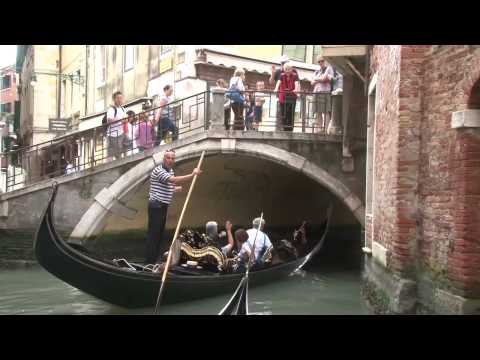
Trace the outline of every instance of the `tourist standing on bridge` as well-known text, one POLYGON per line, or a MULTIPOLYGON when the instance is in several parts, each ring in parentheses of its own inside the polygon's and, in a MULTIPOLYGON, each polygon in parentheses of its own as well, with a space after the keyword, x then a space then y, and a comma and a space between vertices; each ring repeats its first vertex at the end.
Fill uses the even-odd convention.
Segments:
POLYGON ((244 130, 245 126, 243 114, 244 110, 245 100, 244 96, 242 95, 245 90, 244 82, 245 80, 245 71, 242 69, 236 69, 233 76, 230 80, 229 87, 227 95, 231 101, 231 107, 234 113, 234 121, 233 130, 244 130))
POLYGON ((173 101, 173 88, 171 85, 167 85, 163 88, 164 94, 160 99, 159 106, 160 108, 156 110, 155 117, 155 122, 157 125, 157 141, 156 145, 160 144, 163 139, 164 141, 169 130, 172 132, 172 139, 173 141, 177 140, 178 136, 178 128, 174 125, 173 111, 170 105, 173 101))
POLYGON ((275 92, 278 92, 280 111, 284 131, 293 131, 294 125, 295 108, 297 99, 297 94, 300 90, 300 85, 297 73, 293 71, 293 67, 290 63, 284 64, 284 71, 277 82, 275 92))
POLYGON ((107 110, 106 119, 108 124, 114 123, 107 128, 107 140, 108 144, 107 155, 109 161, 114 158, 119 159, 125 150, 128 139, 127 139, 123 129, 123 123, 118 120, 124 119, 125 123, 127 115, 123 105, 124 100, 123 95, 119 90, 113 93, 112 97, 114 104, 107 110))
MULTIPOLYGON (((276 69, 276 66, 274 65, 271 66, 271 75, 269 79, 269 83, 271 87, 275 88, 275 87, 281 76, 284 72, 284 67, 287 62, 291 61, 287 55, 283 55, 279 60, 280 64, 280 68, 276 69)), ((282 127, 282 115, 280 101, 277 101, 276 112, 276 130, 280 130, 282 127)), ((293 72, 296 73, 299 80, 300 78, 296 69, 293 69, 293 72)))
POLYGON ((150 179, 149 201, 148 208, 148 231, 146 249, 146 264, 161 263, 160 248, 163 238, 167 216, 168 206, 171 204, 174 192, 178 192, 182 190, 182 186, 175 186, 181 183, 189 181, 196 175, 200 175, 202 171, 196 167, 190 175, 178 176, 174 175, 173 167, 175 163, 175 152, 172 150, 166 150, 162 163, 155 167, 151 174, 150 179))
POLYGON ((318 56, 317 61, 320 66, 319 70, 315 71, 311 83, 314 88, 313 91, 316 94, 314 103, 315 107, 314 111, 316 114, 316 121, 321 133, 325 132, 329 124, 331 115, 331 100, 332 80, 334 77, 334 73, 332 68, 326 64, 325 60, 322 56, 318 56))

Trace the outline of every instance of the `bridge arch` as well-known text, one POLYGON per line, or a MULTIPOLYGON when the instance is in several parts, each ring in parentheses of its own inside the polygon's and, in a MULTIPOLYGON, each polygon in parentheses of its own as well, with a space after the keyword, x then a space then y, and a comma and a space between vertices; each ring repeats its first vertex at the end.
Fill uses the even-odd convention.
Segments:
MULTIPOLYGON (((178 164, 200 157, 201 151, 205 151, 206 155, 231 154, 237 154, 249 157, 254 157, 273 162, 302 173, 327 189, 344 203, 350 210, 361 225, 364 226, 364 206, 361 200, 340 180, 333 176, 324 169, 302 156, 274 146, 246 139, 230 138, 207 138, 178 148, 173 147, 176 152, 176 160, 178 164)), ((139 163, 121 176, 112 184, 103 190, 95 197, 95 201, 84 214, 72 232, 71 239, 76 241, 99 235, 106 225, 106 220, 110 211, 114 211, 127 213, 131 210, 124 207, 122 203, 134 190, 147 179, 154 167, 162 161, 164 152, 162 149, 139 163)))

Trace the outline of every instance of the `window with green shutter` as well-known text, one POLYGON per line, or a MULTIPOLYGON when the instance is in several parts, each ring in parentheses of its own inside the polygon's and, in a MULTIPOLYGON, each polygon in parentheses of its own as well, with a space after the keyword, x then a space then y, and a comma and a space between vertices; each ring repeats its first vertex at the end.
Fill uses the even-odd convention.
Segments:
POLYGON ((282 45, 282 55, 286 55, 292 60, 303 62, 305 62, 306 58, 306 45, 282 45))

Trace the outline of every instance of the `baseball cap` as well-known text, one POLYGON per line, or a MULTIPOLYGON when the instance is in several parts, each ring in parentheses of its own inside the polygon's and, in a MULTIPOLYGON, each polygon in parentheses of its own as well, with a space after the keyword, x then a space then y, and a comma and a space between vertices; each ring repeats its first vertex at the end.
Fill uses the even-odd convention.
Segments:
POLYGON ((280 59, 280 61, 278 62, 283 63, 288 62, 290 60, 288 56, 287 55, 283 55, 280 59))

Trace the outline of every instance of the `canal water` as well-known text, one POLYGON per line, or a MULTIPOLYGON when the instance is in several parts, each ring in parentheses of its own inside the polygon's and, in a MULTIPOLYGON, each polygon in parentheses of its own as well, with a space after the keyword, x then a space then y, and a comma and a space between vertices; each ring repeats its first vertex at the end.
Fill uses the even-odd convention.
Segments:
MULTIPOLYGON (((360 296, 360 274, 357 269, 315 265, 305 270, 291 276, 287 279, 257 288, 251 288, 249 292, 249 308, 252 313, 260 315, 285 314, 305 315, 310 314, 365 314, 369 313, 360 296)), ((0 315, 15 314, 153 314, 153 308, 129 310, 108 304, 76 289, 63 282, 38 266, 30 269, 0 271, 0 315)), ((230 295, 225 295, 186 303, 162 306, 160 314, 169 314, 187 315, 191 314, 214 315, 226 304, 230 295)))
MULTIPOLYGON (((303 315, 311 314, 326 315, 361 315, 370 313, 360 295, 361 281, 361 254, 357 251, 346 251, 346 243, 341 243, 337 234, 335 241, 328 239, 320 254, 303 270, 283 280, 249 290, 249 312, 260 315, 278 315, 282 314, 303 315)), ((24 269, 0 269, 0 315, 11 314, 103 314, 108 315, 123 314, 153 314, 153 308, 148 308, 131 310, 111 305, 82 292, 58 279, 39 266, 24 269)), ((179 304, 161 306, 160 314, 191 315, 189 314, 215 315, 223 308, 231 294, 179 304)), ((353 249, 357 248, 357 241, 353 249)))

